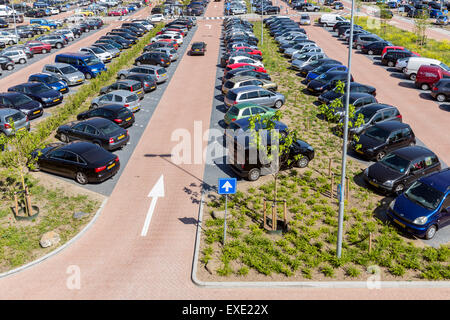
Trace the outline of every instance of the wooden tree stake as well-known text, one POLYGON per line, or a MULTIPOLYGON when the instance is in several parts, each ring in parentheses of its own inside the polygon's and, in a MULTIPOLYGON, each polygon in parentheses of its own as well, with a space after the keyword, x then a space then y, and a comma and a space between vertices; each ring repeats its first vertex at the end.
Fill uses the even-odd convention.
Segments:
POLYGON ((288 201, 284 200, 284 225, 286 229, 287 226, 287 202, 288 201))
POLYGON ((330 157, 329 159, 328 174, 329 177, 331 174, 332 159, 330 157))
POLYGON ((334 175, 332 172, 331 177, 331 183, 330 198, 333 199, 334 197, 333 191, 334 189, 334 175))
POLYGON ((266 198, 264 198, 263 201, 263 205, 264 215, 263 220, 264 218, 264 227, 265 229, 268 228, 266 221, 267 222, 266 218, 267 220, 266 213, 266 198))

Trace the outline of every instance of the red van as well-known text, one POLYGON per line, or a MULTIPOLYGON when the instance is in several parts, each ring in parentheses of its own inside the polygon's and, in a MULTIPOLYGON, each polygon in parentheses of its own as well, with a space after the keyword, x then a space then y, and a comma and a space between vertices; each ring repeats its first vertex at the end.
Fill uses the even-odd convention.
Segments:
POLYGON ((422 65, 418 70, 415 82, 416 87, 424 90, 428 90, 436 83, 443 78, 450 78, 450 72, 449 72, 438 66, 434 65, 422 65))

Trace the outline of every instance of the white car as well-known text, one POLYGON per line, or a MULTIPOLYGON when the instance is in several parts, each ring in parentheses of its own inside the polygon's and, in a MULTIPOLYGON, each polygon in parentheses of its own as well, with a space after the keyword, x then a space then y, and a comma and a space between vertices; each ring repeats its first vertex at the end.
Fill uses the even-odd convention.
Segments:
POLYGON ((13 44, 17 44, 19 40, 19 37, 14 34, 10 33, 6 31, 0 31, 0 42, 11 45, 13 44))
POLYGON ((72 41, 76 38, 75 37, 72 31, 68 29, 59 29, 61 30, 57 30, 53 33, 57 34, 64 35, 70 40, 68 41, 72 41))
POLYGON ((154 27, 150 22, 146 20, 135 19, 131 21, 134 22, 138 23, 142 25, 149 31, 154 28, 154 27))
POLYGON ((61 13, 60 12, 60 10, 58 8, 52 7, 48 7, 48 8, 53 16, 54 15, 61 13))
POLYGON ((230 58, 228 64, 243 63, 248 63, 248 64, 263 68, 264 68, 264 66, 262 62, 245 56, 238 56, 230 58))
POLYGON ((150 19, 151 22, 160 22, 166 19, 164 18, 163 14, 155 14, 151 16, 150 19))
POLYGON ((182 44, 183 42, 183 38, 181 35, 171 34, 161 34, 156 36, 151 39, 151 43, 157 42, 158 41, 164 39, 176 40, 177 44, 182 44))
POLYGON ((82 14, 76 14, 69 16, 67 19, 67 21, 73 23, 77 23, 85 21, 85 16, 82 14))
POLYGON ((84 47, 79 49, 79 51, 83 53, 87 53, 91 54, 95 56, 99 59, 104 63, 105 63, 111 62, 112 58, 112 55, 108 52, 98 47, 93 46, 91 47, 84 47))

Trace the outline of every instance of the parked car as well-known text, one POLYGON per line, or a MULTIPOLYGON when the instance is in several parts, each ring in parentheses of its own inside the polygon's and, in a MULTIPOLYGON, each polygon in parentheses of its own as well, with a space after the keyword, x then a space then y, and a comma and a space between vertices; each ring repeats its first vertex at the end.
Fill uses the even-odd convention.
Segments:
POLYGON ((227 94, 229 90, 236 88, 248 86, 258 86, 268 90, 274 91, 275 92, 278 88, 277 84, 269 80, 259 79, 249 76, 236 76, 225 82, 222 87, 222 92, 225 96, 227 94))
POLYGON ((299 24, 302 25, 309 25, 311 24, 311 20, 308 14, 302 14, 300 17, 299 24))
POLYGON ((100 94, 104 94, 117 90, 124 90, 132 92, 136 94, 141 100, 144 96, 144 92, 141 81, 123 79, 125 80, 120 80, 108 86, 104 87, 100 89, 100 94))
POLYGON ((26 95, 32 99, 37 101, 41 103, 43 107, 48 107, 56 105, 62 103, 63 99, 63 95, 60 92, 53 89, 43 83, 37 82, 27 82, 8 88, 8 92, 17 92, 22 93, 26 95))
POLYGON ((189 55, 205 55, 207 46, 205 42, 194 42, 191 46, 191 48, 189 52, 189 55))
POLYGON ((55 63, 63 63, 71 65, 79 71, 84 74, 85 78, 89 79, 97 77, 100 73, 107 70, 105 65, 94 55, 90 54, 76 52, 74 53, 64 53, 56 55, 55 59, 55 63))
POLYGON ((15 132, 23 130, 30 130, 30 123, 26 115, 20 111, 15 109, 7 108, 3 108, 5 109, 0 109, 0 134, 5 134, 6 136, 10 136, 15 134, 15 132), (12 123, 16 131, 14 131, 11 125, 12 123))
POLYGON ((47 144, 44 148, 36 150, 31 155, 37 159, 36 164, 37 169, 67 177, 76 180, 79 184, 96 183, 102 182, 112 177, 119 171, 120 165, 119 157, 107 151, 99 146, 89 142, 80 141, 77 141, 66 144, 58 143, 47 144))
POLYGON ((447 168, 439 172, 420 178, 405 191, 391 202, 387 211, 388 218, 395 223, 398 228, 419 237, 427 239, 432 239, 438 230, 450 224, 450 170, 447 168))
POLYGON ((140 110, 140 100, 138 96, 134 93, 129 91, 123 90, 116 90, 108 93, 95 98, 91 102, 90 109, 110 104, 119 104, 126 108, 132 112, 136 112, 140 110))
POLYGON ((326 74, 327 72, 338 71, 347 71, 347 67, 343 65, 337 64, 326 64, 314 69, 308 73, 305 79, 308 82, 317 78, 323 74, 326 74))
POLYGON ((415 145, 416 141, 414 133, 408 124, 396 121, 386 121, 381 123, 377 123, 370 127, 361 134, 357 143, 353 140, 352 144, 353 150, 358 153, 363 157, 372 160, 379 161, 383 159, 385 155, 395 150, 403 147, 415 145), (355 147, 360 145, 360 148, 355 147))
POLYGON ((53 64, 46 64, 43 68, 43 72, 53 75, 63 80, 70 86, 78 85, 84 83, 85 79, 84 74, 79 71, 71 65, 64 63, 57 63, 53 64))
POLYGON ((428 90, 432 88, 435 83, 444 78, 450 78, 450 71, 443 70, 440 66, 430 65, 421 65, 418 70, 415 81, 415 86, 423 90, 428 90))
POLYGON ((0 94, 0 108, 4 108, 15 109, 20 111, 27 116, 29 120, 42 116, 43 112, 42 106, 39 102, 34 100, 30 98, 26 95, 21 93, 15 92, 5 92, 0 94))
POLYGON ((446 100, 450 100, 450 79, 441 79, 435 84, 433 86, 431 90, 431 96, 435 99, 440 102, 445 102, 446 100))
POLYGON ((257 114, 261 115, 261 119, 270 118, 274 116, 276 111, 274 109, 256 104, 244 102, 244 103, 237 104, 233 106, 225 113, 224 117, 224 121, 228 126, 232 122, 240 119, 247 118, 257 114))
MULTIPOLYGON (((344 94, 338 91, 337 87, 336 87, 332 90, 330 90, 322 94, 318 97, 318 101, 323 103, 328 104, 337 99, 341 98, 344 94)), ((355 82, 351 82, 350 85, 350 92, 366 93, 370 94, 375 97, 376 95, 376 88, 375 88, 371 86, 355 82)), ((346 92, 347 86, 346 84, 344 87, 344 92, 346 92)))
MULTIPOLYGON (((415 81, 418 69, 423 65, 441 65, 441 63, 439 60, 422 57, 410 57, 407 61, 406 66, 403 70, 404 75, 410 79, 410 80, 415 81)), ((446 70, 449 67, 445 67, 446 70)))
POLYGON ((111 44, 107 43, 96 43, 92 44, 92 47, 97 47, 107 52, 114 58, 120 56, 120 49, 119 49, 115 47, 111 44))
POLYGON ((234 105, 243 102, 249 102, 264 106, 273 107, 277 109, 281 108, 285 101, 285 97, 281 93, 275 92, 270 91, 254 85, 229 90, 226 96, 225 95, 224 103, 227 108, 229 108, 234 105))
POLYGON ((397 108, 388 104, 374 103, 361 108, 355 112, 353 120, 357 119, 362 115, 364 122, 364 124, 360 126, 350 128, 349 130, 351 134, 359 134, 371 126, 375 124, 384 122, 389 121, 397 121, 402 122, 402 116, 397 108))
POLYGON ((402 192, 406 189, 421 177, 441 170, 441 165, 437 156, 430 150, 424 147, 418 146, 409 146, 395 150, 388 154, 380 161, 373 164, 364 170, 364 179, 367 184, 384 193, 390 194, 394 193, 398 194, 402 192))
POLYGON ((107 150, 111 151, 122 148, 126 145, 130 138, 127 130, 122 128, 114 122, 105 118, 99 117, 95 117, 84 120, 71 122, 61 126, 57 129, 56 136, 62 141, 66 143, 77 140, 86 141, 96 144, 107 150))
POLYGON ((79 52, 87 54, 93 55, 99 59, 103 64, 108 63, 112 61, 113 56, 108 52, 100 48, 95 46, 90 46, 92 47, 83 47, 79 49, 79 52))
POLYGON ((148 65, 158 65, 163 67, 167 67, 171 65, 171 60, 169 56, 164 53, 160 52, 146 52, 141 55, 135 59, 135 65, 140 66, 141 64, 148 65))
POLYGON ((254 78, 259 79, 271 80, 271 78, 269 74, 262 72, 260 72, 253 70, 237 68, 228 72, 227 74, 222 77, 222 84, 234 77, 239 76, 250 76, 254 78))
POLYGON ((124 79, 135 80, 141 82, 141 84, 145 93, 147 93, 156 89, 157 87, 157 83, 156 79, 152 76, 148 74, 134 73, 133 73, 129 75, 124 79))
POLYGON ((381 54, 383 50, 386 46, 392 46, 392 43, 391 43, 387 41, 376 41, 362 46, 361 51, 363 53, 365 53, 371 55, 381 55, 381 54))
MULTIPOLYGON (((309 93, 315 95, 319 95, 323 93, 336 87, 336 86, 339 81, 345 82, 347 81, 348 71, 332 71, 323 74, 313 80, 307 85, 307 89, 309 93)), ((353 81, 353 77, 351 74, 350 77, 351 82, 353 81)))
POLYGON ((376 35, 372 34, 358 34, 354 36, 353 41, 352 47, 358 50, 360 50, 365 46, 373 42, 379 41, 383 41, 383 39, 376 35))
POLYGON ((29 76, 28 81, 28 82, 37 81, 35 82, 40 82, 45 84, 51 88, 62 93, 68 93, 69 89, 67 83, 59 78, 53 75, 45 73, 37 73, 29 76))
POLYGON ((115 123, 121 127, 124 128, 130 127, 135 122, 135 118, 133 113, 126 108, 121 105, 115 104, 104 105, 104 106, 93 109, 88 110, 77 115, 77 120, 84 120, 89 119, 95 117, 99 117, 107 119, 115 123))
POLYGON ((416 57, 417 55, 416 54, 409 51, 403 50, 389 50, 383 55, 382 56, 381 63, 390 67, 394 67, 399 59, 402 59, 412 57, 416 57))
POLYGON ((124 79, 129 75, 137 73, 146 74, 153 76, 156 80, 158 84, 166 81, 167 79, 167 71, 165 68, 156 66, 138 66, 128 69, 122 70, 118 72, 118 78, 120 79, 124 79))
POLYGON ((26 43, 26 44, 34 54, 40 53, 45 54, 51 52, 51 50, 52 46, 50 44, 35 40, 33 40, 26 43))
POLYGON ((9 71, 14 69, 14 62, 10 57, 2 55, 0 55, 0 66, 2 70, 9 70, 9 71))
MULTIPOLYGON (((357 92, 350 92, 349 101, 350 104, 354 106, 355 111, 356 111, 364 106, 369 105, 374 103, 378 103, 377 99, 371 94, 367 93, 357 92)), ((344 107, 334 108, 334 114, 339 118, 344 116, 345 112, 345 111, 344 107)), ((342 105, 345 105, 345 100, 346 98, 344 94, 340 99, 341 99, 342 105)))
POLYGON ((65 42, 63 38, 59 35, 43 35, 35 39, 38 41, 51 45, 53 49, 54 48, 59 49, 65 46, 65 42))
POLYGON ((6 56, 11 59, 14 63, 23 64, 27 63, 28 60, 27 57, 26 53, 22 50, 18 50, 3 50, 1 53, 1 55, 6 56))

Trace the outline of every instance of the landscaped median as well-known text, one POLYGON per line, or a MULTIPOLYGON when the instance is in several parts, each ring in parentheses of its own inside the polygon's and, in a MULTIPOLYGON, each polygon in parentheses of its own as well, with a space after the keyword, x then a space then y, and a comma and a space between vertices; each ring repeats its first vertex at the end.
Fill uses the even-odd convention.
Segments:
MULTIPOLYGON (((428 247, 421 241, 399 234, 398 230, 385 222, 385 212, 392 198, 377 195, 366 188, 361 177, 363 165, 355 160, 348 160, 349 195, 346 201, 342 258, 338 259, 336 255, 338 216, 338 184, 340 180, 340 166, 342 139, 332 133, 332 125, 320 119, 319 108, 313 104, 316 98, 302 92, 305 88, 295 71, 287 69, 289 65, 279 52, 276 44, 268 32, 264 32, 264 43, 260 48, 263 54, 265 67, 278 86, 278 91, 286 95, 286 103, 281 109, 283 116, 282 121, 300 133, 300 137, 315 148, 315 157, 305 169, 293 169, 284 171, 278 176, 277 199, 282 201, 275 205, 278 220, 283 223, 283 208, 287 209, 287 230, 281 233, 268 230, 263 221, 265 208, 270 223, 276 183, 271 175, 260 178, 257 182, 242 181, 238 186, 238 193, 228 198, 227 243, 223 245, 225 199, 212 193, 207 194, 203 209, 202 228, 197 277, 200 281, 267 281, 356 280, 365 281, 374 273, 383 281, 394 280, 435 280, 450 279, 450 249, 449 245, 438 248, 428 247)), ((260 23, 254 23, 254 34, 259 38, 261 31, 260 23)))
POLYGON ((108 70, 96 78, 83 85, 78 91, 67 98, 64 104, 56 108, 51 116, 41 121, 32 132, 23 131, 17 134, 15 138, 10 138, 6 147, 7 151, 0 152, 0 274, 4 272, 35 260, 62 245, 78 234, 91 219, 102 203, 104 197, 71 184, 42 173, 28 173, 26 168, 29 152, 53 140, 56 129, 61 125, 76 118, 77 114, 89 108, 90 100, 97 95, 100 89, 116 80, 116 75, 118 71, 129 66, 153 37, 163 26, 159 25, 141 38, 137 44, 122 53, 120 57, 108 65, 108 70), (23 192, 26 185, 29 195, 25 197, 23 192))

